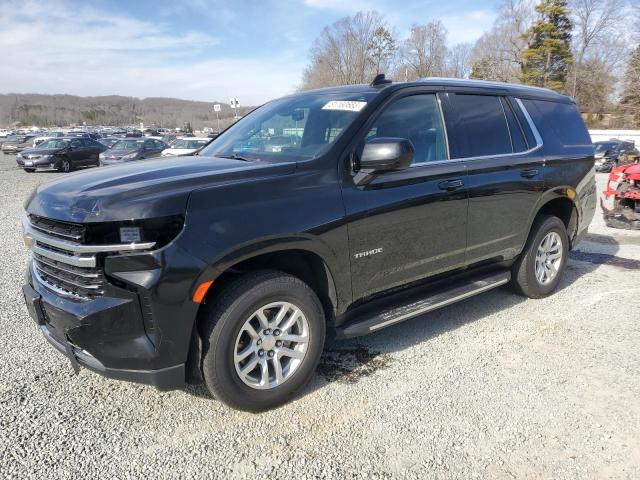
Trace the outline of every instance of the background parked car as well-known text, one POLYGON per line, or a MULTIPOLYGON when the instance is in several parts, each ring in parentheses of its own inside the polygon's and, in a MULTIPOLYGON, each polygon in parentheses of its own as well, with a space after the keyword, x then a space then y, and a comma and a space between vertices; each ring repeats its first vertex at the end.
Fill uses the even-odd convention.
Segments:
POLYGON ((64 172, 69 172, 79 167, 95 166, 99 165, 99 155, 108 148, 91 138, 82 138, 65 137, 61 138, 56 138, 44 141, 35 148, 26 149, 16 156, 17 165, 26 171, 31 173, 37 169, 55 169, 64 172))
POLYGON ((595 142, 595 167, 597 172, 610 172, 620 161, 624 161, 625 157, 640 155, 639 150, 635 148, 634 142, 614 139, 607 141, 595 142))
POLYGON ((108 148, 110 148, 116 143, 122 140, 122 138, 120 137, 105 137, 97 140, 108 148))
POLYGON ((65 133, 62 131, 51 131, 53 132, 48 132, 44 135, 36 137, 33 140, 33 148, 34 148, 41 143, 47 140, 54 138, 60 138, 65 136, 65 133))
POLYGON ((168 145, 161 141, 156 139, 142 138, 137 139, 129 138, 118 141, 109 149, 100 155, 100 165, 103 166, 118 163, 138 160, 160 156, 162 151, 166 149, 168 145))
POLYGON ((178 138, 166 149, 162 152, 162 156, 190 155, 196 152, 210 143, 213 139, 204 137, 191 137, 187 138, 178 138))
POLYGON ((2 145, 1 150, 5 153, 16 153, 28 148, 32 147, 32 141, 35 135, 15 135, 8 138, 2 145))

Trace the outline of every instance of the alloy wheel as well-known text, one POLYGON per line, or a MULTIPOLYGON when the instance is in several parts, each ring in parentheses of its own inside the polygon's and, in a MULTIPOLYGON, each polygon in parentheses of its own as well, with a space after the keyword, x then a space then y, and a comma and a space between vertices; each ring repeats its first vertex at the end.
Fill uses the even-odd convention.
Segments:
POLYGON ((267 304, 254 312, 244 323, 236 339, 234 350, 234 362, 237 374, 245 385, 255 389, 264 390, 275 388, 288 380, 303 362, 309 346, 309 323, 306 317, 299 307, 291 303, 282 301, 267 304))
POLYGON ((556 231, 551 231, 544 236, 537 250, 535 261, 535 273, 537 281, 542 285, 550 283, 557 275, 563 259, 563 244, 560 236, 556 231))

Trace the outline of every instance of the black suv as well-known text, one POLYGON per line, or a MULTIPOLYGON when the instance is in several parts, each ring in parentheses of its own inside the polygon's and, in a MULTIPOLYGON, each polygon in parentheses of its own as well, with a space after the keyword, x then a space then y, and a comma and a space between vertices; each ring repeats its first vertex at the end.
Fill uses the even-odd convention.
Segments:
POLYGON ((25 149, 16 156, 16 164, 27 172, 43 169, 52 169, 67 173, 79 167, 97 166, 99 162, 99 155, 106 150, 106 146, 88 137, 71 137, 51 138, 40 143, 34 148, 25 149))
POLYGON ((617 166, 620 160, 630 155, 639 155, 640 153, 635 147, 635 142, 612 139, 611 140, 605 141, 594 142, 595 150, 595 167, 597 172, 611 172, 612 169, 617 166))
POLYGON ((593 144, 573 101, 552 91, 506 84, 436 79, 394 84, 378 77, 372 84, 304 92, 266 103, 229 128, 195 157, 170 158, 131 163, 77 174, 39 186, 27 201, 23 224, 25 241, 33 253, 24 292, 28 308, 46 338, 78 368, 82 366, 114 378, 150 383, 162 390, 180 388, 187 382, 203 381, 215 397, 236 408, 258 411, 282 404, 302 389, 313 375, 326 339, 364 335, 508 283, 528 298, 542 298, 556 290, 566 266, 569 251, 583 237, 592 218, 596 200, 593 144), (270 138, 295 135, 298 140, 273 146, 270 138))

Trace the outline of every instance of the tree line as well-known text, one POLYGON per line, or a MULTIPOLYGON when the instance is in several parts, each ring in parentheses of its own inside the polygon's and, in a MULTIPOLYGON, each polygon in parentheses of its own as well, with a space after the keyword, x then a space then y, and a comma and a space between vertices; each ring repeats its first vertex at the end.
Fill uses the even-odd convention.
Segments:
MULTIPOLYGON (((0 94, 0 125, 34 125, 50 127, 74 124, 99 125, 138 125, 142 122, 145 126, 170 127, 181 127, 184 122, 189 122, 193 128, 200 129, 205 126, 217 128, 216 114, 213 110, 213 103, 169 98, 147 98, 143 99, 121 96, 82 97, 69 95, 15 94, 0 94)), ((221 130, 233 122, 234 111, 228 104, 220 102, 221 108, 219 114, 221 130)), ((238 114, 242 115, 254 107, 238 108, 238 114)))
POLYGON ((473 44, 468 43, 448 44, 448 30, 439 19, 413 25, 404 37, 398 34, 382 15, 374 11, 362 12, 343 18, 324 28, 311 47, 309 64, 303 73, 301 90, 345 84, 368 83, 378 73, 389 73, 396 81, 410 81, 425 77, 454 77, 518 83, 548 88, 573 97, 591 126, 640 128, 640 7, 635 0, 503 0, 492 27, 473 44))

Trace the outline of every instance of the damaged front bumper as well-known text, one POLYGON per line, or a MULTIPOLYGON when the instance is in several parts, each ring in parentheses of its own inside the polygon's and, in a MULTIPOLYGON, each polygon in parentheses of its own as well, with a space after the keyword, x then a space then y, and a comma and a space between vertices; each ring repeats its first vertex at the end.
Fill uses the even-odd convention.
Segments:
POLYGON ((640 164, 632 164, 614 168, 609 176, 606 189, 601 200, 601 204, 606 224, 611 227, 629 229, 640 229, 640 164))

